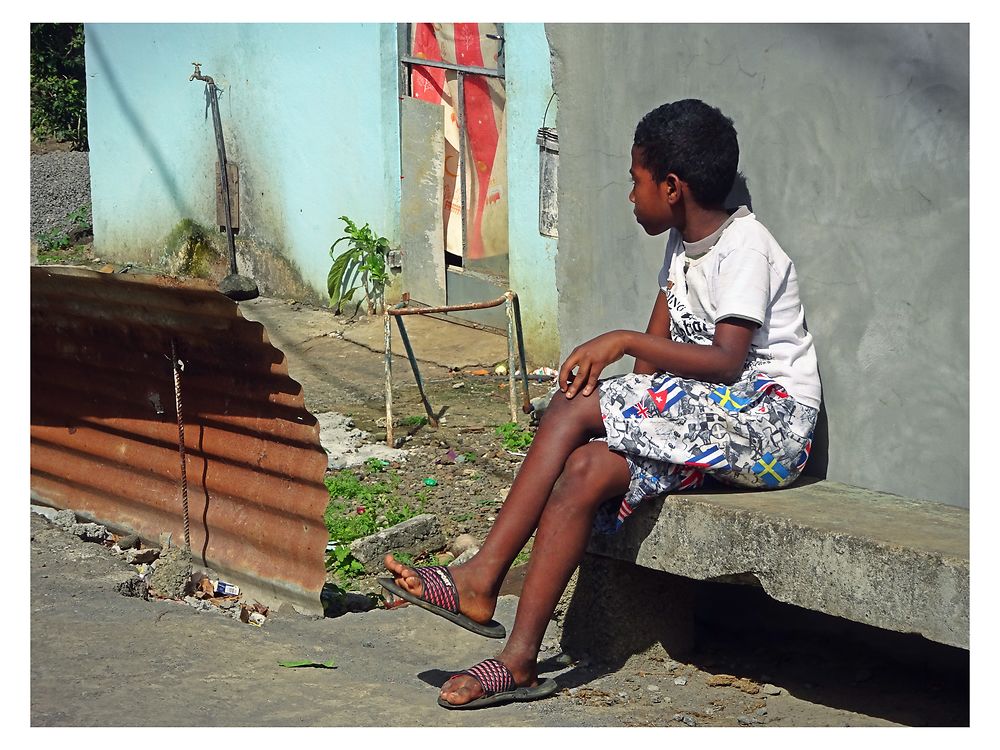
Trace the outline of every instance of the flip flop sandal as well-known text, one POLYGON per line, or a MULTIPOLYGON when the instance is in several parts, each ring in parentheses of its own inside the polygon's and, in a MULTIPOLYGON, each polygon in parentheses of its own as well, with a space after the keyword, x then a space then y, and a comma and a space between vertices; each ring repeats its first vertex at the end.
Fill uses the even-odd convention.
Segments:
POLYGON ((493 620, 486 623, 477 623, 460 612, 457 589, 450 571, 445 566, 431 566, 413 569, 422 582, 422 596, 417 596, 399 587, 392 578, 378 578, 379 584, 394 595, 444 618, 468 630, 486 637, 501 639, 507 636, 503 625, 493 620))
POLYGON ((440 696, 437 703, 442 707, 455 710, 466 709, 476 709, 513 702, 526 702, 545 698, 557 692, 559 685, 552 679, 543 679, 535 687, 517 687, 511 672, 503 663, 495 659, 488 659, 460 673, 471 676, 479 682, 485 692, 483 696, 463 704, 452 704, 440 696))

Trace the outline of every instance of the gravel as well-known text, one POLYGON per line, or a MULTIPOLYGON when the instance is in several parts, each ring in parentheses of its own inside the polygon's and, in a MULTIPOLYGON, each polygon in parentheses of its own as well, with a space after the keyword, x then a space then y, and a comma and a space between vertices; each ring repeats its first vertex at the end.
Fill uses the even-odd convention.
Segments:
POLYGON ((67 228, 66 216, 91 202, 89 163, 88 152, 54 151, 31 155, 30 202, 31 237, 35 238, 39 233, 67 228))

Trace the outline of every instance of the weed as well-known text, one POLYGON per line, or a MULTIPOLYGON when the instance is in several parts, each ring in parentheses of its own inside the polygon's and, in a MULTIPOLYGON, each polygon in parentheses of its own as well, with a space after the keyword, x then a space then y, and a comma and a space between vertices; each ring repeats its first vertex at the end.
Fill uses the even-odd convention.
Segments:
POLYGON ((414 427, 419 427, 428 424, 428 417, 420 415, 422 416, 410 416, 402 419, 399 423, 403 426, 414 427))
POLYGON ((464 458, 465 462, 475 462, 478 457, 475 452, 466 452, 462 454, 464 458))
POLYGON ((339 579, 348 578, 354 578, 360 576, 364 571, 364 566, 351 555, 349 546, 344 545, 338 545, 327 555, 327 569, 333 572, 339 579))
POLYGON ((67 215, 66 220, 73 225, 74 228, 84 232, 89 231, 93 228, 92 223, 91 210, 92 212, 91 204, 87 203, 79 207, 67 215))
POLYGON ((474 517, 474 513, 463 513, 452 516, 453 522, 459 523, 467 521, 474 517))
POLYGON ((370 480, 371 475, 385 468, 381 459, 370 459, 370 473, 363 482, 353 471, 343 470, 326 477, 324 481, 331 498, 324 514, 324 522, 335 545, 327 560, 327 568, 341 579, 355 578, 363 574, 364 568, 350 553, 350 542, 402 522, 417 515, 423 507, 423 501, 416 508, 402 501, 396 494, 399 482, 398 477, 388 476, 388 482, 370 480))
POLYGON ((364 463, 365 468, 371 473, 376 473, 384 471, 389 465, 390 462, 373 457, 366 460, 364 463))
POLYGON ((376 235, 367 223, 359 229, 353 221, 344 215, 339 219, 345 223, 345 233, 330 246, 330 253, 333 263, 328 274, 327 286, 330 299, 329 304, 339 315, 343 302, 351 300, 355 291, 363 287, 369 315, 382 311, 385 286, 388 280, 387 263, 389 244, 387 239, 376 235), (348 241, 348 250, 334 257, 334 248, 343 241, 348 241), (360 275, 360 284, 355 283, 360 275))
POLYGON ((404 565, 413 567, 415 561, 412 555, 408 553, 400 551, 401 552, 392 552, 395 559, 404 565))
POLYGON ((46 232, 39 233, 36 237, 41 251, 47 253, 59 253, 65 251, 70 245, 70 239, 67 233, 60 229, 53 229, 46 232))
POLYGON ((533 434, 530 429, 521 427, 515 422, 510 422, 499 425, 494 432, 502 438, 502 445, 507 451, 524 452, 531 445, 533 438, 533 434))

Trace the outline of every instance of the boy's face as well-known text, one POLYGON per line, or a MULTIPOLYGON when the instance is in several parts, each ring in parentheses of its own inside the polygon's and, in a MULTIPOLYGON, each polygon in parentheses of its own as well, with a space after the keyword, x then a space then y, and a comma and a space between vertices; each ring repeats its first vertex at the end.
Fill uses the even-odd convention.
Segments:
POLYGON ((635 206, 633 212, 637 221, 650 236, 658 235, 677 225, 678 215, 675 209, 680 196, 675 176, 669 174, 665 182, 656 182, 651 173, 644 165, 642 149, 633 145, 631 152, 631 166, 629 172, 632 178, 633 185, 628 198, 635 206))

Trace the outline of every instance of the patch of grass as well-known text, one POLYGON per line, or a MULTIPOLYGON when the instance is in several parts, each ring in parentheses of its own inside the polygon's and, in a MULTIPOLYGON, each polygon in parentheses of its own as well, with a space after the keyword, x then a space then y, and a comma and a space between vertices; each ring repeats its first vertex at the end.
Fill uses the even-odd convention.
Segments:
POLYGON ((495 430, 495 434, 501 437, 503 446, 506 450, 518 452, 525 452, 531 444, 534 436, 530 429, 521 427, 515 422, 509 422, 499 425, 495 430))
POLYGON ((471 452, 466 452, 462 454, 466 462, 470 463, 476 461, 478 457, 476 453, 469 451, 471 452))
POLYGON ((425 426, 429 421, 426 416, 410 416, 403 418, 400 422, 400 426, 415 427, 425 426))
MULTIPOLYGON (((396 493, 399 482, 398 477, 390 475, 388 482, 370 479, 374 471, 362 480, 351 470, 343 470, 326 477, 324 481, 331 498, 324 514, 324 522, 335 545, 327 557, 327 566, 338 578, 345 579, 356 578, 364 572, 362 565, 350 553, 350 542, 414 517, 422 510, 423 502, 418 502, 415 506, 403 501, 396 493)), ((378 472, 384 468, 380 462, 378 472)))
POLYGON ((457 523, 466 522, 474 517, 474 513, 460 513, 462 514, 453 515, 451 519, 457 523))
POLYGON ((389 462, 378 458, 373 457, 368 459, 364 462, 364 466, 368 471, 370 473, 376 473, 384 471, 389 466, 389 462))

